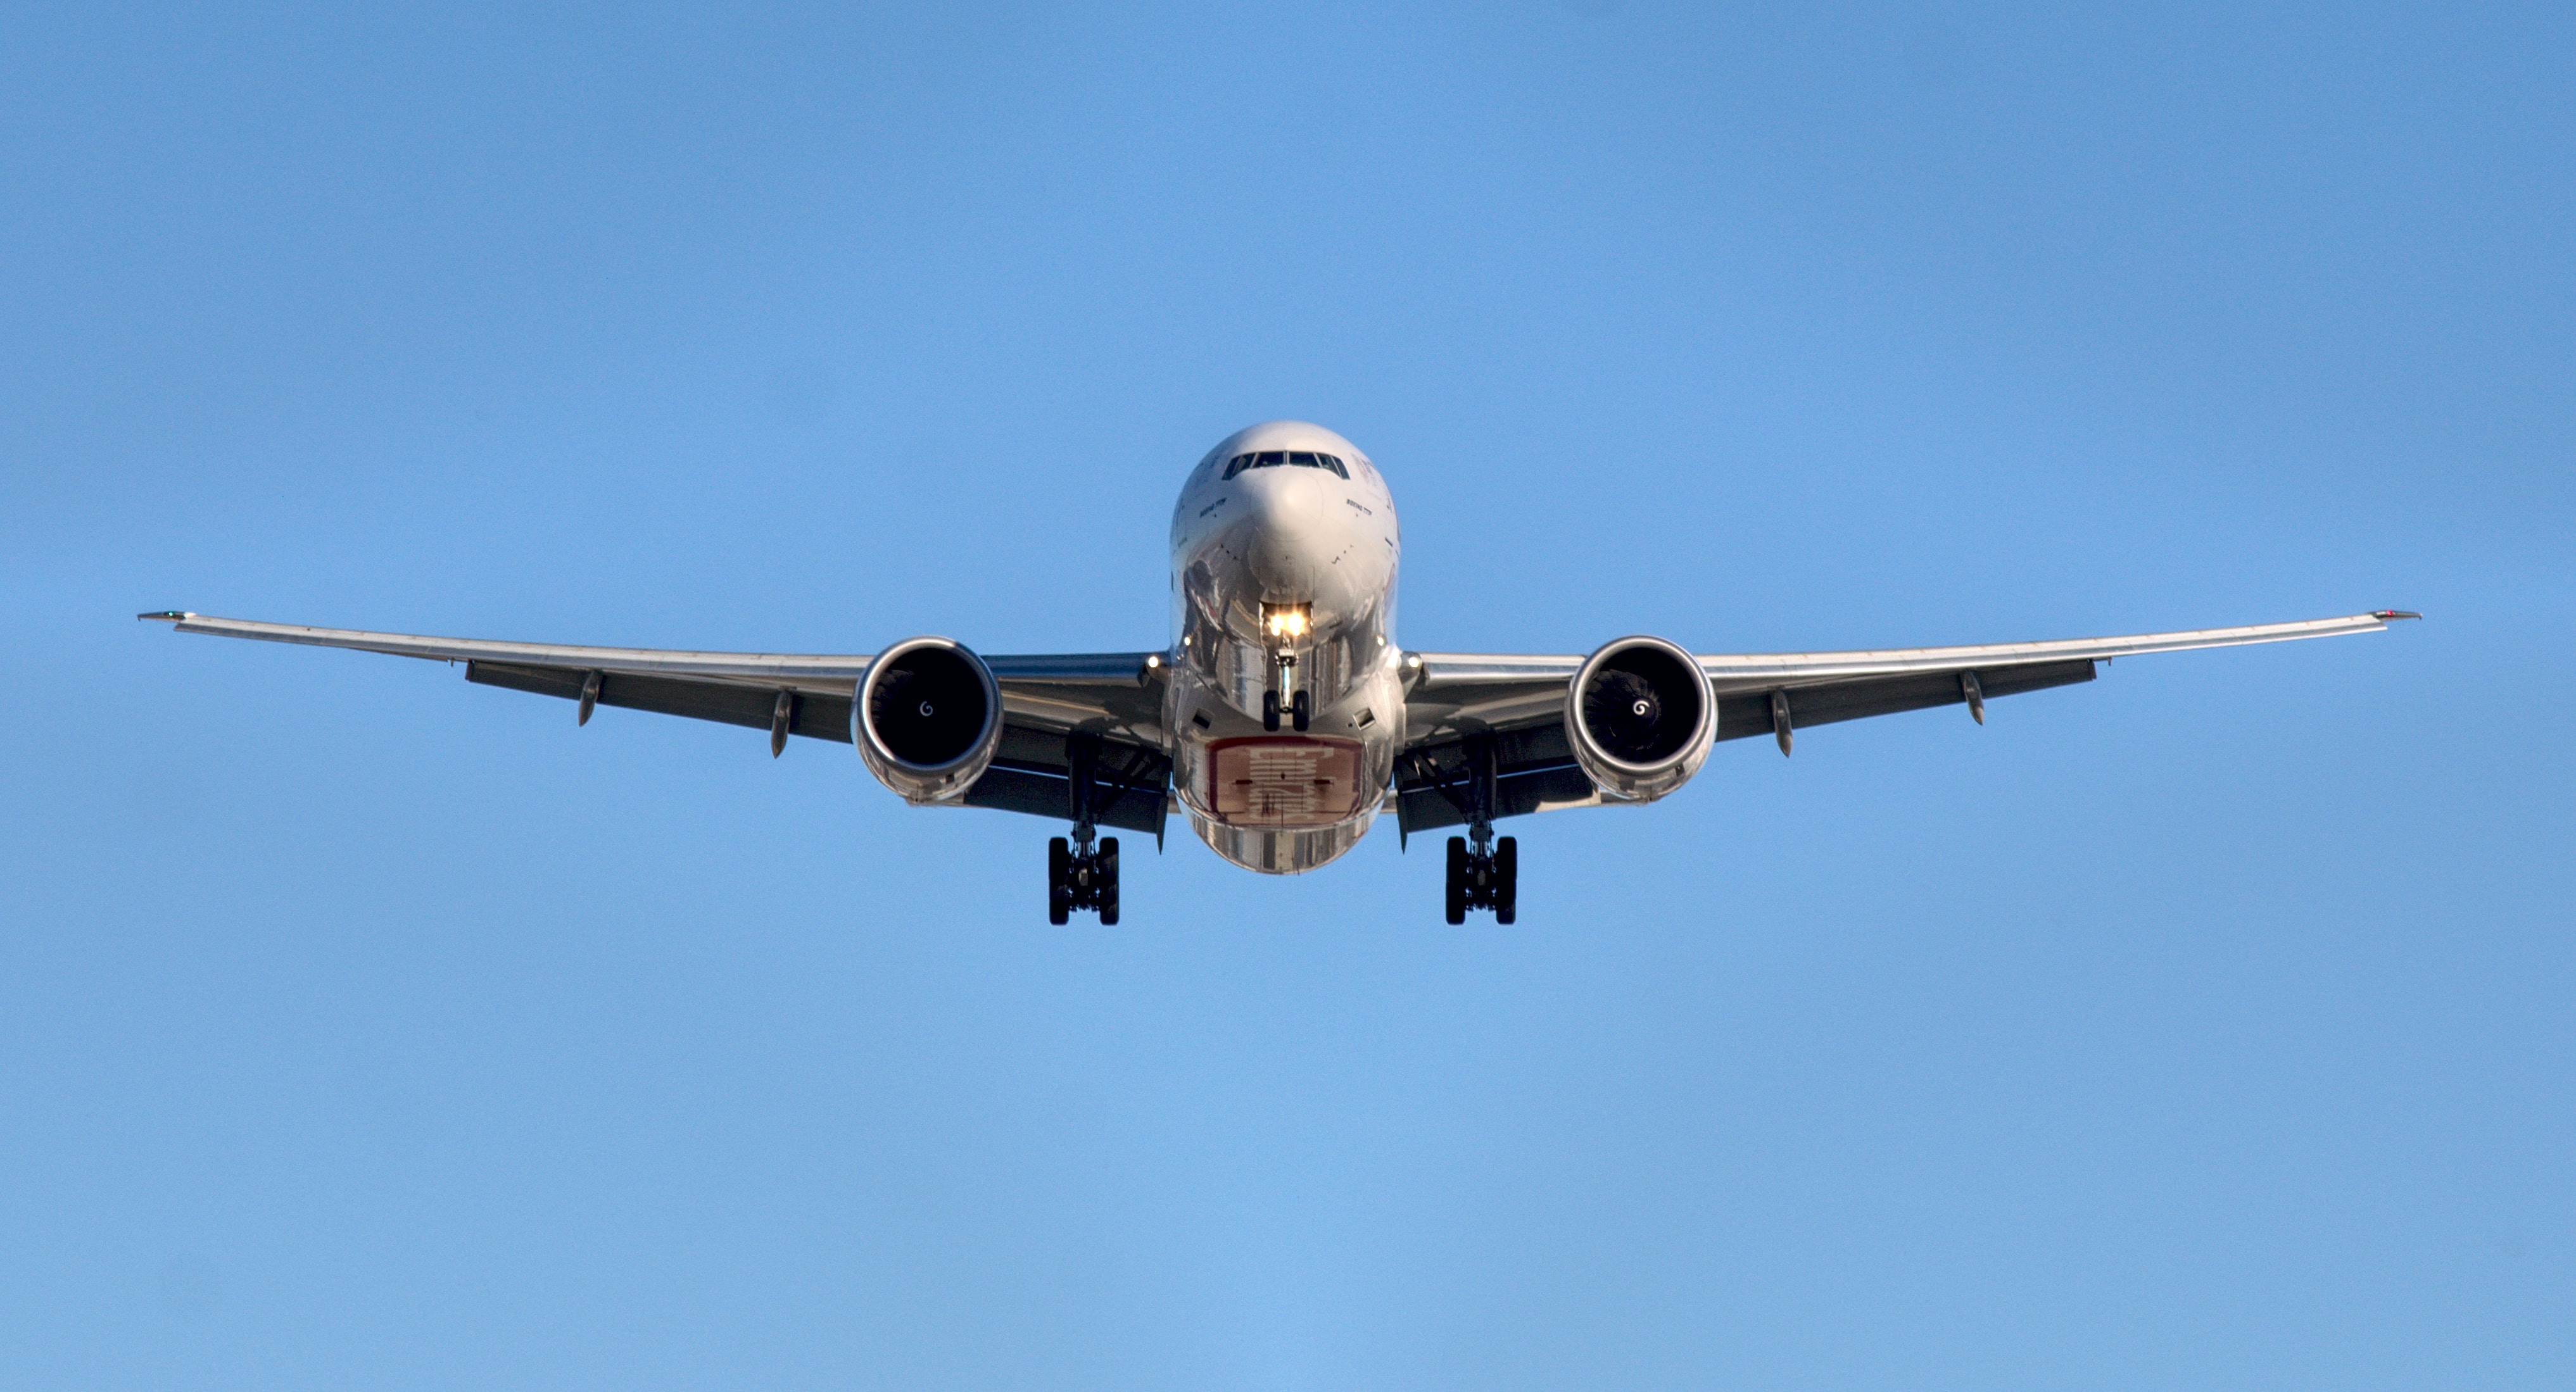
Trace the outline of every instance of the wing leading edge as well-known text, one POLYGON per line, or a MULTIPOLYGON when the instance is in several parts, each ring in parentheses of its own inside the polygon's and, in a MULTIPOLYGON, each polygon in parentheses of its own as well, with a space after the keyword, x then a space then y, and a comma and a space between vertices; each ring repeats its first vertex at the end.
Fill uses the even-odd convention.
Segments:
POLYGON ((809 682, 828 690, 836 687, 845 698, 874 655, 803 655, 713 652, 520 643, 290 625, 206 616, 182 610, 141 614, 138 618, 173 622, 174 631, 361 651, 445 661, 485 661, 586 671, 645 673, 788 685, 809 682))
MULTIPOLYGON (((168 622, 179 632, 336 648, 465 664, 468 682, 577 701, 584 721, 595 706, 622 707, 772 731, 772 753, 791 735, 849 744, 853 693, 875 656, 742 653, 522 643, 300 626, 163 611, 137 617, 168 622)), ((966 804, 1061 818, 1071 816, 1077 767, 1093 774, 1094 820, 1100 825, 1161 833, 1170 765, 1161 745, 1159 682, 1140 681, 1147 653, 1126 654, 1010 655, 983 657, 1003 694, 1004 728, 993 766, 963 797, 966 804)))

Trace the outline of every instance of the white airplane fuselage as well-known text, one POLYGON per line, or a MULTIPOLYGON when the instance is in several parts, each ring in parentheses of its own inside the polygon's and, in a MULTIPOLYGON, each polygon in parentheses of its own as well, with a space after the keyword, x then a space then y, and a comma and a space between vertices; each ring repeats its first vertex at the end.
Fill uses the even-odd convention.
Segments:
POLYGON ((1163 726, 1172 732, 1175 794, 1198 836, 1228 861, 1267 873, 1295 873, 1328 863, 1358 841, 1376 814, 1404 736, 1404 674, 1392 627, 1400 537, 1390 493, 1367 456, 1329 429, 1298 422, 1270 422, 1235 433, 1212 450, 1189 475, 1174 511, 1171 539, 1175 628, 1163 726))

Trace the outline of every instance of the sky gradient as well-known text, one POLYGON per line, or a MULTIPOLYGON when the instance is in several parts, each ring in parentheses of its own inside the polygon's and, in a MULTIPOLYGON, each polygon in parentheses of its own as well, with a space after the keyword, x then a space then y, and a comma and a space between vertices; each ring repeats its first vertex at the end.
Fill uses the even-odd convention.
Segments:
POLYGON ((1716 7, 1625 4, 692 10, 17 7, 0 53, 0 721, 0 1368, 28 1388, 2561 1388, 2576 1380, 2576 162, 2576 22, 2564 6, 1716 7), (1521 820, 1521 923, 1440 923, 1440 860, 1382 826, 1340 864, 1286 881, 1129 840, 1121 927, 1043 923, 1043 821, 902 807, 841 747, 612 709, 595 719, 422 662, 173 636, 137 610, 555 642, 850 653, 933 632, 994 652, 1151 648, 1169 641, 1165 528, 1183 473, 1228 431, 1277 416, 1323 422, 1380 463, 1405 527, 1398 640, 1415 649, 1578 652, 1633 631, 1719 652, 2010 641, 2423 609, 2389 634, 2119 662, 2088 686, 1808 731, 1792 759, 1739 740, 1664 804, 1521 820))

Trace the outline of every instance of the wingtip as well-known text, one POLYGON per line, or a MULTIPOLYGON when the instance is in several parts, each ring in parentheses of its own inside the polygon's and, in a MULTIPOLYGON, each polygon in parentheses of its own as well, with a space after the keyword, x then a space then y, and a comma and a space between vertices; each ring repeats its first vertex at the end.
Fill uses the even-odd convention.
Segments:
POLYGON ((2384 621, 2409 620, 2420 620, 2423 616, 2420 612, 2389 609, 2371 612, 2371 617, 2384 621))
POLYGON ((192 611, 168 610, 139 613, 136 617, 139 621, 153 621, 180 622, 196 617, 192 611))

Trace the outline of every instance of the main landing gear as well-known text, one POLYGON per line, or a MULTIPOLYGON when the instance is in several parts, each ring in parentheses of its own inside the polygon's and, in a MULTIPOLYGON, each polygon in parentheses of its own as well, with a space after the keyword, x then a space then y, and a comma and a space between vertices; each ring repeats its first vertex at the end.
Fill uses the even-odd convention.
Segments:
POLYGON ((1144 751, 1130 749, 1125 759, 1111 756, 1104 767, 1103 741, 1095 735, 1077 731, 1066 737, 1071 835, 1050 839, 1048 850, 1048 908, 1050 924, 1065 925, 1074 911, 1094 911, 1103 926, 1117 925, 1120 915, 1120 861, 1117 837, 1096 837, 1096 822, 1126 793, 1154 788, 1146 770, 1168 767, 1148 761, 1144 751))
POLYGON ((1095 911, 1103 925, 1116 925, 1119 920, 1119 840, 1114 837, 1100 838, 1094 850, 1088 826, 1078 827, 1080 850, 1064 836, 1049 839, 1049 923, 1064 926, 1073 910, 1095 911))
POLYGON ((1491 910, 1500 925, 1516 922, 1518 857, 1516 838, 1493 836, 1493 821, 1497 813, 1498 758, 1493 736, 1476 734, 1461 741, 1459 762, 1435 764, 1416 754, 1412 768, 1419 781, 1441 795, 1468 825, 1468 836, 1446 838, 1445 920, 1452 925, 1462 924, 1469 910, 1491 910))
POLYGON ((1446 921, 1453 925, 1462 924, 1469 909, 1491 909, 1498 924, 1510 925, 1516 921, 1517 839, 1509 836, 1493 839, 1489 825, 1478 828, 1477 847, 1471 851, 1468 837, 1447 838, 1446 921))

